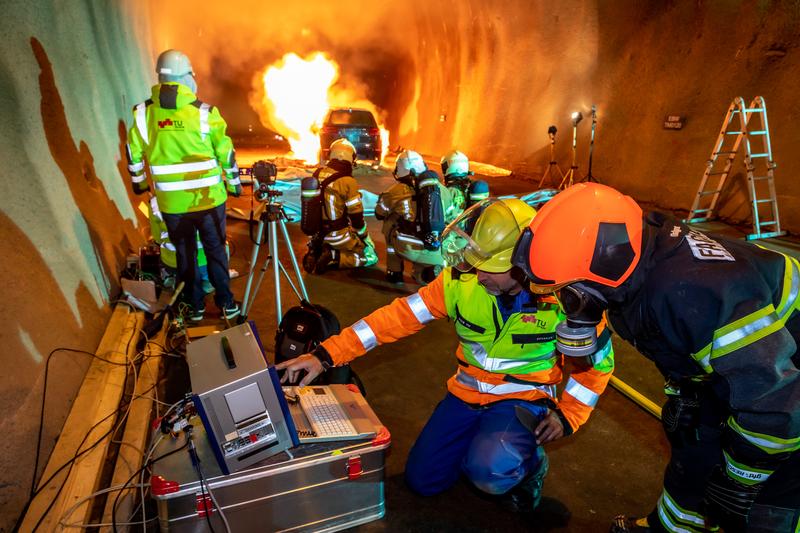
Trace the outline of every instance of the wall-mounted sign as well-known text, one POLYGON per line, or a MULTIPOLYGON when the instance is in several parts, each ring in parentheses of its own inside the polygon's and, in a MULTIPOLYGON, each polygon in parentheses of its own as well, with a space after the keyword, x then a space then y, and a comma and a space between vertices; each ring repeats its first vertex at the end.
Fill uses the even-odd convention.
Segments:
POLYGON ((684 116, 676 115, 665 115, 663 127, 665 129, 676 129, 674 130, 682 129, 686 119, 684 116))

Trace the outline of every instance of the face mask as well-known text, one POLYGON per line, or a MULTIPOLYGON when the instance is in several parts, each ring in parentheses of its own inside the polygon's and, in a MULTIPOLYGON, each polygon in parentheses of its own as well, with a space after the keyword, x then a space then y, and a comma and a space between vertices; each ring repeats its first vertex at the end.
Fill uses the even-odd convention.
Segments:
POLYGON ((559 301, 567 317, 565 321, 559 324, 556 329, 557 347, 565 356, 582 357, 593 354, 597 349, 597 340, 596 327, 602 320, 604 311, 608 308, 608 303, 601 293, 583 283, 574 283, 561 289, 558 296, 559 301))

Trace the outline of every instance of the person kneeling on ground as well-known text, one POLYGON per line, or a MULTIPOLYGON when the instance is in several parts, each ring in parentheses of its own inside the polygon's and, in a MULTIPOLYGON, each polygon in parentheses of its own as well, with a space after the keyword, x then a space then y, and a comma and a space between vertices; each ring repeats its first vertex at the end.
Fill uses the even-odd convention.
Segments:
POLYGON ((356 148, 347 139, 337 139, 330 146, 329 162, 325 166, 317 169, 313 175, 313 180, 304 180, 303 195, 317 195, 322 201, 314 203, 316 209, 321 209, 319 226, 311 240, 310 250, 303 260, 304 267, 307 271, 321 274, 330 268, 351 268, 372 266, 377 263, 378 259, 374 244, 368 233, 367 226, 363 213, 362 197, 358 184, 352 175, 356 157, 356 148), (316 186, 307 188, 309 183, 316 186))
POLYGON ((563 357, 568 348, 556 343, 556 326, 565 319, 556 300, 536 296, 527 289, 523 272, 511 265, 511 255, 518 236, 535 215, 535 210, 518 199, 488 199, 467 211, 444 231, 442 242, 447 265, 433 282, 409 296, 397 299, 323 342, 311 353, 277 365, 277 369, 286 371, 282 379, 294 382, 302 372, 306 372, 299 385, 306 385, 328 367, 344 364, 376 347, 415 333, 436 318, 452 318, 460 344, 456 352, 459 369, 447 382, 448 393, 435 409, 412 448, 407 461, 405 476, 410 488, 421 495, 434 495, 450 488, 462 472, 480 490, 498 498, 514 510, 530 512, 538 505, 548 461, 542 446, 577 430, 588 418, 615 368, 609 330, 599 324, 596 348, 578 357, 563 357), (569 362, 572 372, 559 402, 555 391, 569 362))

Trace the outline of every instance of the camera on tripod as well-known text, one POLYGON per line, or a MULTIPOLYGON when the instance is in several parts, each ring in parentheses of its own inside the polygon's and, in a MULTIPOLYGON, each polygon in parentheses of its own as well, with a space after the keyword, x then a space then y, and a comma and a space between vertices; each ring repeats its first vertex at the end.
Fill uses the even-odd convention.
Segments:
POLYGON ((282 196, 282 192, 273 188, 277 180, 277 168, 275 164, 271 162, 263 160, 258 160, 253 165, 251 171, 254 182, 254 195, 256 199, 261 202, 271 201, 272 198, 282 196))

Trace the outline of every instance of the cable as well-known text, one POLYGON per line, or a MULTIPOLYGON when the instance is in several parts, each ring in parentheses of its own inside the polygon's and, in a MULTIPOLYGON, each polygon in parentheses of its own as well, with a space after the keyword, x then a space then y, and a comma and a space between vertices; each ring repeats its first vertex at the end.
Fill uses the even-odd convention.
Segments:
MULTIPOLYGON (((232 533, 227 519, 221 507, 218 503, 205 477, 201 467, 200 460, 194 445, 191 426, 187 426, 187 438, 189 445, 189 453, 191 461, 200 479, 201 487, 201 492, 205 484, 205 490, 212 501, 212 511, 215 506, 225 527, 227 533, 232 533)), ((209 527, 213 533, 214 531, 209 515, 210 513, 206 510, 205 516, 209 527)))
MULTIPOLYGON (((38 529, 42 522, 52 509, 54 505, 61 493, 65 485, 72 467, 78 458, 93 449, 107 437, 117 432, 124 424, 130 412, 132 405, 130 398, 125 406, 125 412, 120 418, 116 425, 112 427, 90 446, 86 449, 80 452, 80 448, 91 433, 103 421, 116 414, 122 409, 122 405, 119 406, 91 428, 84 436, 73 457, 63 465, 37 490, 35 494, 37 494, 46 487, 59 471, 61 471, 64 467, 69 466, 67 473, 58 490, 43 514, 40 517, 33 529, 34 532, 38 529)), ((126 357, 130 363, 131 368, 134 378, 134 391, 137 378, 136 371, 135 360, 128 357, 126 352, 126 357)), ((126 372, 122 388, 123 392, 127 388, 128 372, 126 372)))
POLYGON ((117 507, 118 505, 120 496, 129 484, 143 471, 151 466, 155 463, 167 457, 177 453, 188 447, 189 444, 188 439, 185 444, 174 450, 151 460, 149 460, 139 469, 123 484, 116 497, 112 506, 112 526, 114 533, 117 533, 118 529, 117 528, 118 524, 116 520, 117 507))
MULTIPOLYGON (((80 349, 67 348, 63 347, 53 349, 48 355, 46 361, 39 421, 39 427, 37 435, 37 442, 30 496, 22 510, 15 525, 15 530, 19 529, 26 513, 34 499, 64 468, 73 464, 78 458, 94 448, 107 436, 116 430, 113 427, 85 450, 80 451, 81 447, 92 432, 99 425, 113 415, 118 414, 120 407, 110 413, 90 428, 78 446, 73 457, 56 470, 37 491, 36 479, 41 451, 41 442, 44 425, 44 411, 46 403, 47 385, 51 360, 56 353, 67 352, 89 355, 94 358, 115 366, 131 366, 135 372, 136 358, 132 359, 128 354, 131 344, 136 335, 132 335, 126 345, 125 352, 120 352, 113 350, 106 351, 103 355, 112 354, 124 355, 126 359, 125 363, 121 363, 107 359, 95 353, 80 349)), ((43 515, 41 515, 34 529, 38 528, 44 518, 51 509, 63 489, 66 478, 43 515)), ((123 383, 123 390, 127 387, 128 373, 127 370, 123 383)), ((133 328, 126 328, 123 333, 129 329, 137 329, 133 328)))

